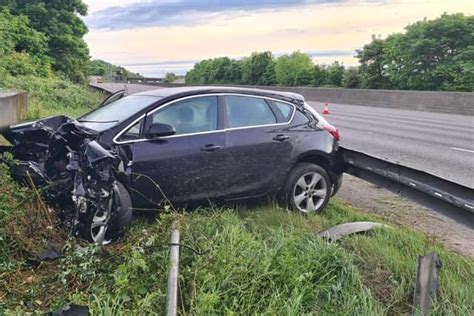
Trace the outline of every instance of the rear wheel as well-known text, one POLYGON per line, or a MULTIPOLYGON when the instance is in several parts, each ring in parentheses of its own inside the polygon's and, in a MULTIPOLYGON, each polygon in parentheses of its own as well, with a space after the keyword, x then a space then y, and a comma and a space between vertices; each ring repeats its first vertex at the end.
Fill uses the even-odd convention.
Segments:
POLYGON ((108 208, 93 211, 90 217, 83 223, 81 231, 83 238, 100 245, 106 245, 117 239, 123 234, 125 229, 130 225, 132 218, 132 207, 131 198, 126 188, 121 183, 116 181, 113 185, 113 189, 110 198, 108 208))
POLYGON ((328 202, 332 192, 332 184, 326 171, 321 167, 317 165, 308 163, 299 163, 290 172, 289 176, 285 185, 284 189, 285 203, 292 209, 304 213, 318 213, 322 212, 328 202))

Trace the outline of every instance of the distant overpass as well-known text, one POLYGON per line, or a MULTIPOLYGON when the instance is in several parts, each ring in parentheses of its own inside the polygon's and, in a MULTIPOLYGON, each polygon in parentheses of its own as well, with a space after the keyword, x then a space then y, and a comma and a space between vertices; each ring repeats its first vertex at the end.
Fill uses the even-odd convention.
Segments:
POLYGON ((127 78, 126 81, 127 83, 134 84, 163 84, 164 82, 164 78, 154 77, 144 77, 142 78, 127 78))

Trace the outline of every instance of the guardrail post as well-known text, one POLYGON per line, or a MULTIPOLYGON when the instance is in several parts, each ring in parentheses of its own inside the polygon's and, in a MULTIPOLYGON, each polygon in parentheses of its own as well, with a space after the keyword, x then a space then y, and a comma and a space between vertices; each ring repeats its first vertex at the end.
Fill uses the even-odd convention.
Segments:
POLYGON ((442 265, 436 252, 433 252, 426 256, 419 256, 417 275, 415 290, 413 308, 414 306, 413 314, 416 315, 420 313, 423 315, 428 315, 432 307, 432 303, 436 298, 439 283, 438 280, 438 269, 440 269, 442 265))
POLYGON ((167 316, 175 316, 177 313, 177 306, 178 284, 179 258, 179 251, 180 233, 176 226, 176 221, 172 221, 172 228, 170 248, 170 267, 168 279, 167 296, 167 316))

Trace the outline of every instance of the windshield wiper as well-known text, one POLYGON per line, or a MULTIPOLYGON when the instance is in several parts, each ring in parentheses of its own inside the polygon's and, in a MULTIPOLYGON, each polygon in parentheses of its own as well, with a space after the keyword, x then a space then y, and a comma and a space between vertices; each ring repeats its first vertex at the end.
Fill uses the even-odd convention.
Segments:
POLYGON ((94 123, 115 123, 119 122, 119 120, 103 121, 86 120, 78 120, 78 122, 94 123))

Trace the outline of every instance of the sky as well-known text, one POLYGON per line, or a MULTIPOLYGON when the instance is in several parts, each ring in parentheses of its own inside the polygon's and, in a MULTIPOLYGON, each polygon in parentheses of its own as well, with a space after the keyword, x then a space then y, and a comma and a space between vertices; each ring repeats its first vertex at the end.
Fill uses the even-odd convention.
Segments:
POLYGON ((474 15, 474 0, 267 0, 83 0, 89 7, 89 14, 84 19, 90 30, 85 39, 89 46, 92 58, 104 60, 149 77, 162 77, 167 71, 183 75, 197 62, 204 59, 226 56, 238 59, 257 51, 271 51, 277 56, 299 50, 310 55, 316 64, 329 64, 337 60, 347 66, 356 65, 355 50, 370 42, 372 34, 383 37, 393 33, 403 32, 405 26, 424 18, 431 19, 438 17, 444 12, 474 15))

